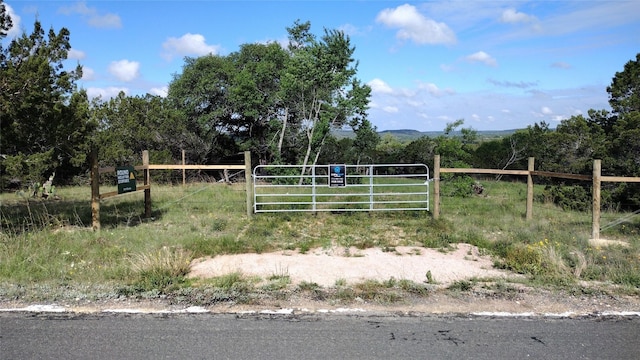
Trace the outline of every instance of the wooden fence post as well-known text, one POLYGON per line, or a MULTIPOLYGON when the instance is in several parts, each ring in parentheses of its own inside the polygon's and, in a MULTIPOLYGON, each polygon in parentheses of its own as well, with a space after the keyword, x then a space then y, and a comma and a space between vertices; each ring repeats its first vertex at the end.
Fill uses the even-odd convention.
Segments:
MULTIPOLYGON (((182 170, 182 181, 183 187, 186 183, 186 170, 184 167, 182 170)), ((183 166, 186 165, 185 158, 185 150, 182 150, 182 164, 183 166)))
POLYGON ((535 161, 534 157, 528 157, 528 164, 527 187, 527 192, 526 215, 526 221, 532 220, 533 214, 533 202, 534 188, 533 184, 532 173, 535 169, 535 161))
POLYGON ((99 231, 101 226, 100 221, 100 204, 99 181, 99 172, 97 151, 95 147, 92 146, 90 154, 90 166, 91 188, 91 200, 92 222, 92 227, 94 231, 99 231))
POLYGON ((433 176, 434 184, 434 198, 433 215, 434 219, 439 219, 440 211, 440 155, 434 155, 434 172, 433 176))
POLYGON ((601 190, 601 160, 595 159, 593 165, 593 188, 592 192, 593 196, 592 224, 592 238, 598 241, 600 233, 600 212, 601 190))
MULTIPOLYGON (((142 160, 144 168, 143 171, 144 185, 149 186, 150 184, 149 158, 149 154, 148 150, 143 150, 142 156, 142 160)), ((144 190, 144 194, 145 218, 151 218, 151 191, 150 187, 149 187, 144 190)))
POLYGON ((248 218, 251 218, 253 213, 253 202, 252 198, 253 196, 252 192, 253 188, 252 177, 251 154, 250 151, 244 151, 245 173, 246 195, 246 200, 247 214, 248 218))

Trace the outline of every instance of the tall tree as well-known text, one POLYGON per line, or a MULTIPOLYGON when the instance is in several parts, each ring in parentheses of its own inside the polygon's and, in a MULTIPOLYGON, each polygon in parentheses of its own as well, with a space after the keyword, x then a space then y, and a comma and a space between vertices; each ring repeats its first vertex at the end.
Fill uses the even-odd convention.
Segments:
MULTIPOLYGON (((13 23, 4 3, 4 1, 0 0, 0 41, 7 36, 9 30, 13 27, 13 23)), ((2 45, 0 43, 0 50, 2 49, 2 45)), ((0 53, 1 55, 1 50, 0 53)))
POLYGON ((640 111, 640 53, 637 53, 635 61, 631 60, 626 63, 622 72, 616 72, 611 84, 606 90, 609 94, 609 102, 614 112, 620 114, 624 114, 636 111, 640 111))
POLYGON ((189 148, 195 152, 191 155, 196 163, 204 163, 218 162, 221 157, 229 154, 229 141, 232 135, 228 130, 233 121, 234 111, 229 100, 229 92, 231 88, 231 77, 234 72, 233 64, 227 57, 212 55, 196 58, 186 58, 182 74, 175 74, 169 87, 168 98, 169 104, 179 111, 184 122, 184 126, 189 132, 189 148))
POLYGON ((234 111, 233 122, 229 130, 244 142, 243 147, 258 155, 261 162, 265 162, 273 157, 272 151, 277 147, 279 152, 282 146, 280 139, 285 135, 277 132, 281 129, 276 123, 286 120, 287 113, 283 108, 283 101, 280 90, 280 81, 288 55, 284 49, 277 43, 270 43, 266 44, 243 44, 238 52, 230 54, 229 58, 233 65, 234 70, 230 78, 229 101, 234 111), (275 129, 271 129, 275 123, 275 129))
POLYGON ((289 49, 292 54, 282 83, 290 105, 290 112, 296 114, 306 145, 301 162, 304 173, 307 165, 316 163, 322 148, 332 128, 339 128, 348 124, 354 128, 365 119, 371 89, 356 78, 357 62, 352 58, 355 48, 351 46, 350 39, 342 31, 325 29, 324 34, 319 41, 310 31, 310 23, 296 21, 293 27, 286 29, 289 33, 289 49))
MULTIPOLYGON (((82 67, 78 65, 72 70, 66 70, 63 64, 71 47, 69 31, 64 27, 57 33, 51 28, 47 35, 38 20, 31 34, 24 33, 11 41, 8 47, 1 49, 0 66, 0 130, 2 137, 0 152, 3 157, 3 172, 14 178, 21 178, 35 182, 40 181, 45 174, 56 171, 71 175, 79 170, 78 166, 83 163, 86 154, 87 136, 95 127, 88 120, 88 100, 85 92, 76 92, 75 81, 82 76, 82 67)), ((0 18, 6 19, 6 14, 1 14, 0 18)), ((8 21, 3 20, 5 28, 8 21)))
POLYGON ((121 91, 116 97, 104 102, 96 101, 92 109, 92 115, 99 125, 99 130, 94 138, 94 142, 98 147, 101 162, 106 166, 133 164, 140 162, 140 153, 144 150, 151 150, 151 160, 162 163, 181 157, 181 149, 189 150, 185 136, 186 131, 184 123, 176 110, 168 106, 163 98, 151 95, 139 96, 127 96, 121 91))

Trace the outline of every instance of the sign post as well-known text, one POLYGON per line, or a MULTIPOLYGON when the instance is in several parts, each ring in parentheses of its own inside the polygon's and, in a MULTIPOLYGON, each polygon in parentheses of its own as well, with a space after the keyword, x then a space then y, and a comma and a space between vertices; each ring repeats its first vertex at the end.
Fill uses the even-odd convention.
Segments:
POLYGON ((136 191, 136 179, 134 171, 134 167, 130 166, 125 166, 123 167, 117 167, 116 170, 118 190, 118 194, 121 194, 136 191))
POLYGON ((333 164, 328 167, 330 168, 329 175, 329 187, 346 187, 346 165, 342 164, 333 164))

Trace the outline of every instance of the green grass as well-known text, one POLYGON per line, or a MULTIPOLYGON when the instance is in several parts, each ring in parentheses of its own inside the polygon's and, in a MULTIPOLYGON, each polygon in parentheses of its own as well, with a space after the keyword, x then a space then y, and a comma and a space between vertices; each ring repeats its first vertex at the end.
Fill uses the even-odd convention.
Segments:
MULTIPOLYGON (((363 249, 373 247, 392 249, 396 246, 421 246, 446 250, 458 242, 470 243, 495 256, 495 266, 524 274, 531 283, 564 288, 574 288, 579 280, 595 281, 619 285, 631 292, 640 292, 640 216, 634 217, 606 230, 600 237, 623 240, 628 246, 591 246, 588 240, 591 234, 591 214, 560 209, 550 204, 535 203, 533 221, 525 220, 526 185, 519 183, 482 181, 485 190, 482 196, 441 198, 441 219, 435 220, 428 213, 415 211, 393 212, 296 213, 262 214, 247 218, 244 185, 196 184, 181 186, 153 185, 152 190, 152 219, 144 219, 143 194, 134 193, 103 200, 101 204, 101 231, 91 231, 90 192, 88 188, 56 188, 60 200, 33 200, 11 193, 0 194, 0 298, 22 287, 63 288, 111 288, 124 295, 149 294, 189 294, 183 296, 203 302, 230 299, 222 293, 229 290, 246 301, 250 292, 282 291, 291 286, 286 273, 276 271, 273 279, 259 287, 239 274, 232 277, 194 283, 185 278, 190 260, 200 257, 242 253, 260 253, 283 249, 306 252, 316 247, 345 246, 363 249), (206 301, 193 294, 211 291, 206 301)), ((358 297, 373 301, 394 302, 402 291, 417 294, 427 294, 422 285, 392 280, 388 282, 343 286, 336 284, 336 293, 317 295, 322 298, 351 299, 358 297)), ((626 214, 605 213, 602 218, 612 221, 626 214)), ((300 287, 321 294, 314 286, 307 284, 300 287)), ((464 290, 466 283, 453 286, 457 290, 464 290)))

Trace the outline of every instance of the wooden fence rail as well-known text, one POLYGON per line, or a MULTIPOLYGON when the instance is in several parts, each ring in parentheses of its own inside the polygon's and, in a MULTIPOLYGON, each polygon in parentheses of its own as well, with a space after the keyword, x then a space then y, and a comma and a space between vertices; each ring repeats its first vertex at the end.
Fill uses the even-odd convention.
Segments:
POLYGON ((600 218, 601 182, 640 182, 640 177, 601 176, 601 160, 595 159, 593 165, 593 175, 588 175, 550 172, 546 171, 535 171, 534 167, 535 162, 534 158, 529 158, 528 165, 528 170, 511 170, 489 169, 459 168, 440 168, 440 155, 434 155, 434 194, 433 215, 436 220, 440 215, 440 173, 447 173, 486 174, 503 175, 527 176, 527 188, 526 219, 530 221, 533 217, 533 176, 560 178, 585 181, 592 181, 592 209, 593 214, 592 219, 592 239, 599 239, 600 233, 600 218))
MULTIPOLYGON (((147 150, 142 151, 142 165, 134 166, 134 170, 143 171, 143 186, 137 186, 135 192, 144 191, 145 197, 144 201, 145 205, 145 218, 151 217, 151 183, 150 170, 183 170, 183 185, 186 181, 186 170, 244 170, 246 174, 247 210, 247 216, 251 217, 253 207, 251 201, 252 194, 251 159, 251 154, 247 150, 244 154, 244 164, 236 165, 217 164, 213 165, 197 165, 185 164, 185 158, 183 150, 182 164, 149 164, 149 154, 147 150)), ((118 191, 103 193, 101 194, 99 188, 99 174, 112 173, 116 171, 116 167, 108 167, 98 168, 97 152, 93 149, 90 157, 91 165, 91 190, 92 226, 94 230, 100 230, 100 200, 115 196, 120 195, 118 191)))

